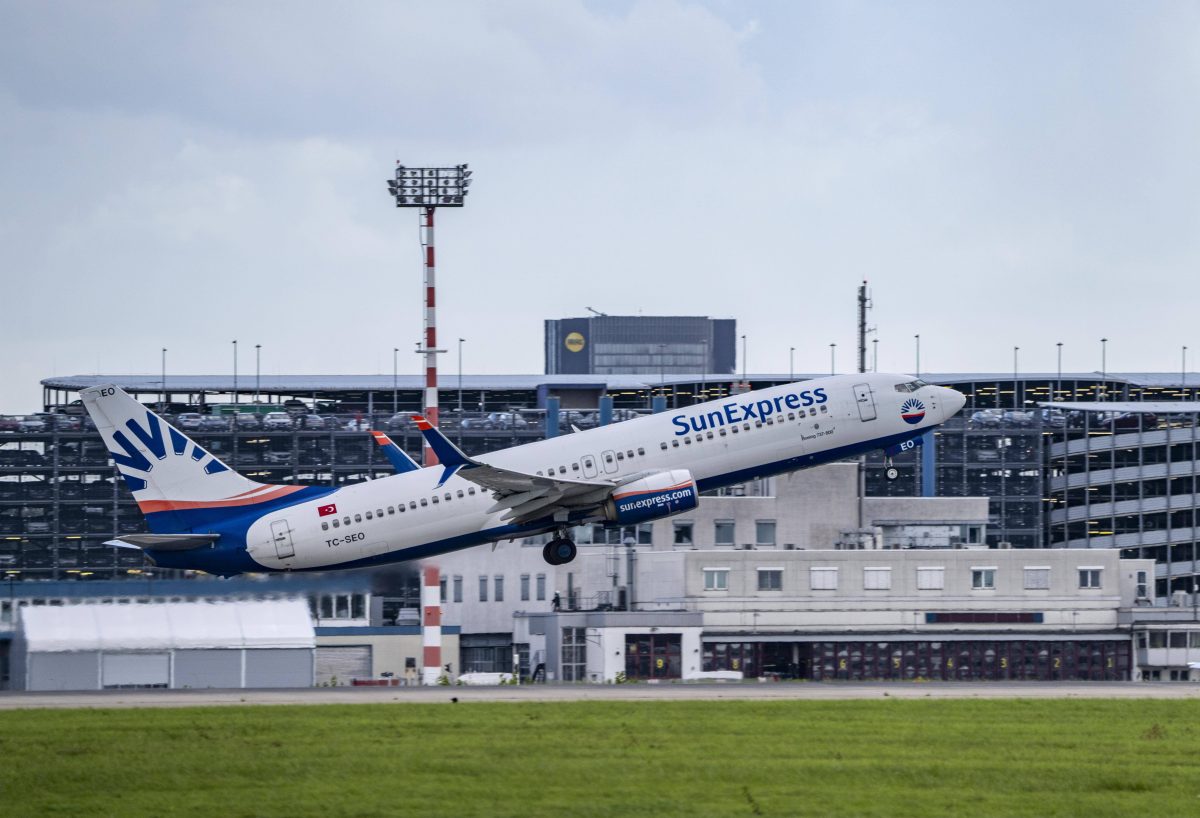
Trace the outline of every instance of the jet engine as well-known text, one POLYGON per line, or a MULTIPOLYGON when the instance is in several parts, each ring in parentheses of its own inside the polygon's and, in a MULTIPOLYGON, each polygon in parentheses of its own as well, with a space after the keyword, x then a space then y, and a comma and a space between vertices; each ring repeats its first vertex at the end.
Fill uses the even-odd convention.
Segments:
POLYGON ((604 519, 617 524, 634 524, 665 517, 696 508, 699 501, 699 491, 690 471, 681 469, 660 472, 632 481, 616 488, 603 507, 604 519))

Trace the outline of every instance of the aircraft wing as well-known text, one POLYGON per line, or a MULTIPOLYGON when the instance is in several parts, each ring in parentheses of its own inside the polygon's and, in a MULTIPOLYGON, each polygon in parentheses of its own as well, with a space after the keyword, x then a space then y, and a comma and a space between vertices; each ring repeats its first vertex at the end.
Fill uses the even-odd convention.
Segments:
POLYGON ((419 470, 420 466, 391 440, 388 435, 380 431, 372 431, 371 434, 393 467, 396 473, 404 473, 419 470))
POLYGON ((617 483, 606 480, 581 480, 562 477, 541 476, 494 466, 474 460, 464 453, 423 417, 414 417, 414 421, 437 456, 444 469, 438 488, 455 474, 491 492, 496 502, 488 512, 505 511, 502 519, 519 523, 538 518, 559 509, 575 509, 598 504, 606 499, 617 483))

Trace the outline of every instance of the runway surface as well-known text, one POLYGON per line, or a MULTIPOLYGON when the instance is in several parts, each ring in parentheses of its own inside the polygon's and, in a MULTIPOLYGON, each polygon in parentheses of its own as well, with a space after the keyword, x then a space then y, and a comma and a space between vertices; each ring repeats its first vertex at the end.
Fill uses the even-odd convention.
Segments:
POLYGON ((942 699, 1105 698, 1200 699, 1200 685, 1181 683, 791 683, 690 684, 561 685, 382 688, 370 687, 251 690, 121 690, 86 692, 0 692, 0 710, 48 708, 110 708, 352 704, 411 704, 494 702, 750 700, 799 700, 822 701, 875 699, 891 697, 901 699, 937 698, 942 699))

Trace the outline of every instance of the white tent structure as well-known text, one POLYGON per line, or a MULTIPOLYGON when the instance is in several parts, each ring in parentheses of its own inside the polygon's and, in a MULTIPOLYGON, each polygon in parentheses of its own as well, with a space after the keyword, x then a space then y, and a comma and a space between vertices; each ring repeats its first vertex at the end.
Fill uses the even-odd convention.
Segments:
POLYGON ((12 648, 12 687, 30 690, 89 690, 137 687, 188 688, 268 688, 313 686, 314 676, 315 635, 307 605, 300 600, 117 604, 98 604, 23 608, 12 648))

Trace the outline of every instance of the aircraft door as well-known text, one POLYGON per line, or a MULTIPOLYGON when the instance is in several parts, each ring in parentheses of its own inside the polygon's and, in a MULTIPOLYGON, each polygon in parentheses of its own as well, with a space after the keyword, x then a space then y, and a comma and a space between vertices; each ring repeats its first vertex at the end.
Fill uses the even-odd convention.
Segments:
POLYGON ((286 519, 276 520, 271 522, 271 532, 277 555, 281 560, 295 556, 295 550, 291 535, 291 530, 286 519))
POLYGON ((595 456, 588 454, 582 456, 581 461, 582 473, 585 478, 594 478, 598 476, 598 471, 595 456))
POLYGON ((618 466, 615 451, 607 450, 602 452, 603 468, 606 473, 614 473, 618 470, 618 466))
POLYGON ((862 421, 870 421, 876 418, 876 409, 871 389, 869 384, 858 384, 853 387, 859 414, 862 421))

